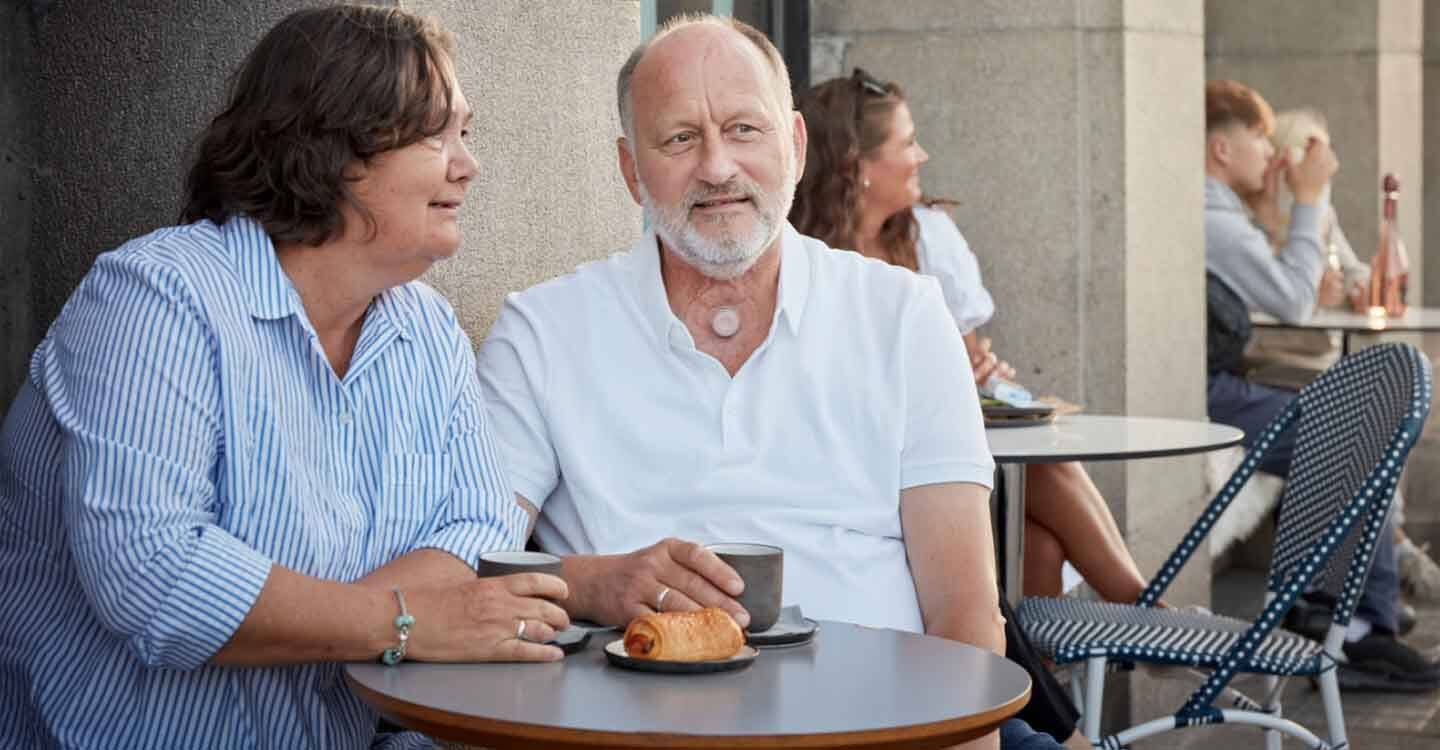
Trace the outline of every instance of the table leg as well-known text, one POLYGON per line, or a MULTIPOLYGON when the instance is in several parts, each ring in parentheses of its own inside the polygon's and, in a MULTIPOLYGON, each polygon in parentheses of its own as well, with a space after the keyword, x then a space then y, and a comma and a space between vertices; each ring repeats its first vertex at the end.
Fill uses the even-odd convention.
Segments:
POLYGON ((1000 547, 1002 558, 1001 582, 1008 600, 1013 606, 1017 606, 1023 594, 1023 545, 1025 508, 1024 487, 1025 464, 1006 463, 999 466, 1003 476, 1003 494, 1000 505, 1000 547))

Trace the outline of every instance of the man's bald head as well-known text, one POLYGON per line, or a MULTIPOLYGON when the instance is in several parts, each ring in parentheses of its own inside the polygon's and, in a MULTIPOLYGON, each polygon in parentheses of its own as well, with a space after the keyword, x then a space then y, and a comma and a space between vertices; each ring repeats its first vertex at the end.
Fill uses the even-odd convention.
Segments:
POLYGON ((780 122, 785 122, 785 115, 793 110, 793 100, 789 75, 779 51, 763 33, 742 21, 725 17, 686 14, 671 19, 653 36, 636 47, 622 67, 617 78, 617 100, 622 129, 628 143, 633 144, 635 139, 632 93, 632 83, 637 69, 650 52, 669 43, 684 43, 682 37, 694 33, 698 26, 706 30, 717 29, 736 34, 748 43, 748 48, 757 53, 768 71, 780 122))

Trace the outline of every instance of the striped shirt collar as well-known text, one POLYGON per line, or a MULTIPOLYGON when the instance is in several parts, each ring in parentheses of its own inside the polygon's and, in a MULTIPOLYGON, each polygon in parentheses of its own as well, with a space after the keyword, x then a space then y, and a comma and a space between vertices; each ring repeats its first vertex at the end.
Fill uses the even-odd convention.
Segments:
MULTIPOLYGON (((253 292, 249 302, 250 314, 257 319, 276 320, 294 315, 307 328, 313 327, 305 314, 298 292, 280 264, 273 241, 260 223, 247 216, 234 216, 220 228, 223 242, 237 257, 243 280, 253 292)), ((375 314, 374 322, 392 328, 402 340, 414 340, 415 309, 397 296, 395 289, 387 289, 373 299, 369 312, 375 314)))
MULTIPOLYGON (((631 249, 625 261, 630 268, 642 314, 651 326, 657 338, 662 341, 668 340, 671 331, 677 326, 683 329, 684 325, 671 310, 661 274, 658 238, 652 226, 647 230, 631 249)), ((811 270, 809 258, 800 234, 786 221, 780 234, 781 258, 776 317, 784 319, 792 335, 798 334, 809 291, 811 270)))

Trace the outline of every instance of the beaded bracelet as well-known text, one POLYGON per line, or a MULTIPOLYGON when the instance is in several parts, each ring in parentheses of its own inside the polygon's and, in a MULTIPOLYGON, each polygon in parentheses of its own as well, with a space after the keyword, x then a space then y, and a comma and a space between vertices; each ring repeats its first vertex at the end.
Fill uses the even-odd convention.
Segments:
POLYGON ((389 667, 399 663, 404 659, 410 631, 415 622, 415 618, 408 613, 403 594, 398 587, 394 591, 399 607, 400 613, 394 620, 394 624, 398 632, 399 641, 397 645, 386 649, 382 653, 380 661, 389 667))

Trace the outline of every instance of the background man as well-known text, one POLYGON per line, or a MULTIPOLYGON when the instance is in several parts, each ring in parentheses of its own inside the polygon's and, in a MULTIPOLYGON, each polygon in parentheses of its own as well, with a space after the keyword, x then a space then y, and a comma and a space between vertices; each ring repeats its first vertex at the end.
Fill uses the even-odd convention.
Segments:
MULTIPOLYGON (((1270 421, 1284 410, 1296 394, 1249 381, 1237 369, 1238 357, 1247 342, 1243 336, 1217 335, 1216 326, 1259 310, 1284 320, 1307 319, 1314 310, 1320 285, 1341 283, 1337 272, 1326 270, 1319 225, 1326 208, 1319 201, 1322 190, 1339 165, 1328 143, 1312 137, 1302 161, 1288 165, 1285 154, 1277 155, 1267 136, 1274 126, 1274 113, 1259 93, 1236 81, 1211 81, 1206 84, 1206 266, 1210 279, 1211 348, 1207 398, 1209 417, 1244 430, 1248 448, 1270 421), (1251 217, 1252 213, 1263 226, 1275 223, 1264 218, 1279 210, 1276 200, 1282 173, 1294 197, 1286 239, 1277 247, 1251 217), (1228 341, 1228 346, 1217 347, 1217 341, 1228 341)), ((1397 639, 1399 594, 1393 536, 1380 534, 1373 564, 1343 648, 1350 663, 1341 666, 1340 681, 1345 688, 1420 690, 1440 687, 1440 670, 1397 639)), ((1296 433, 1292 428, 1281 436, 1259 469, 1281 476, 1288 474, 1296 433)))

